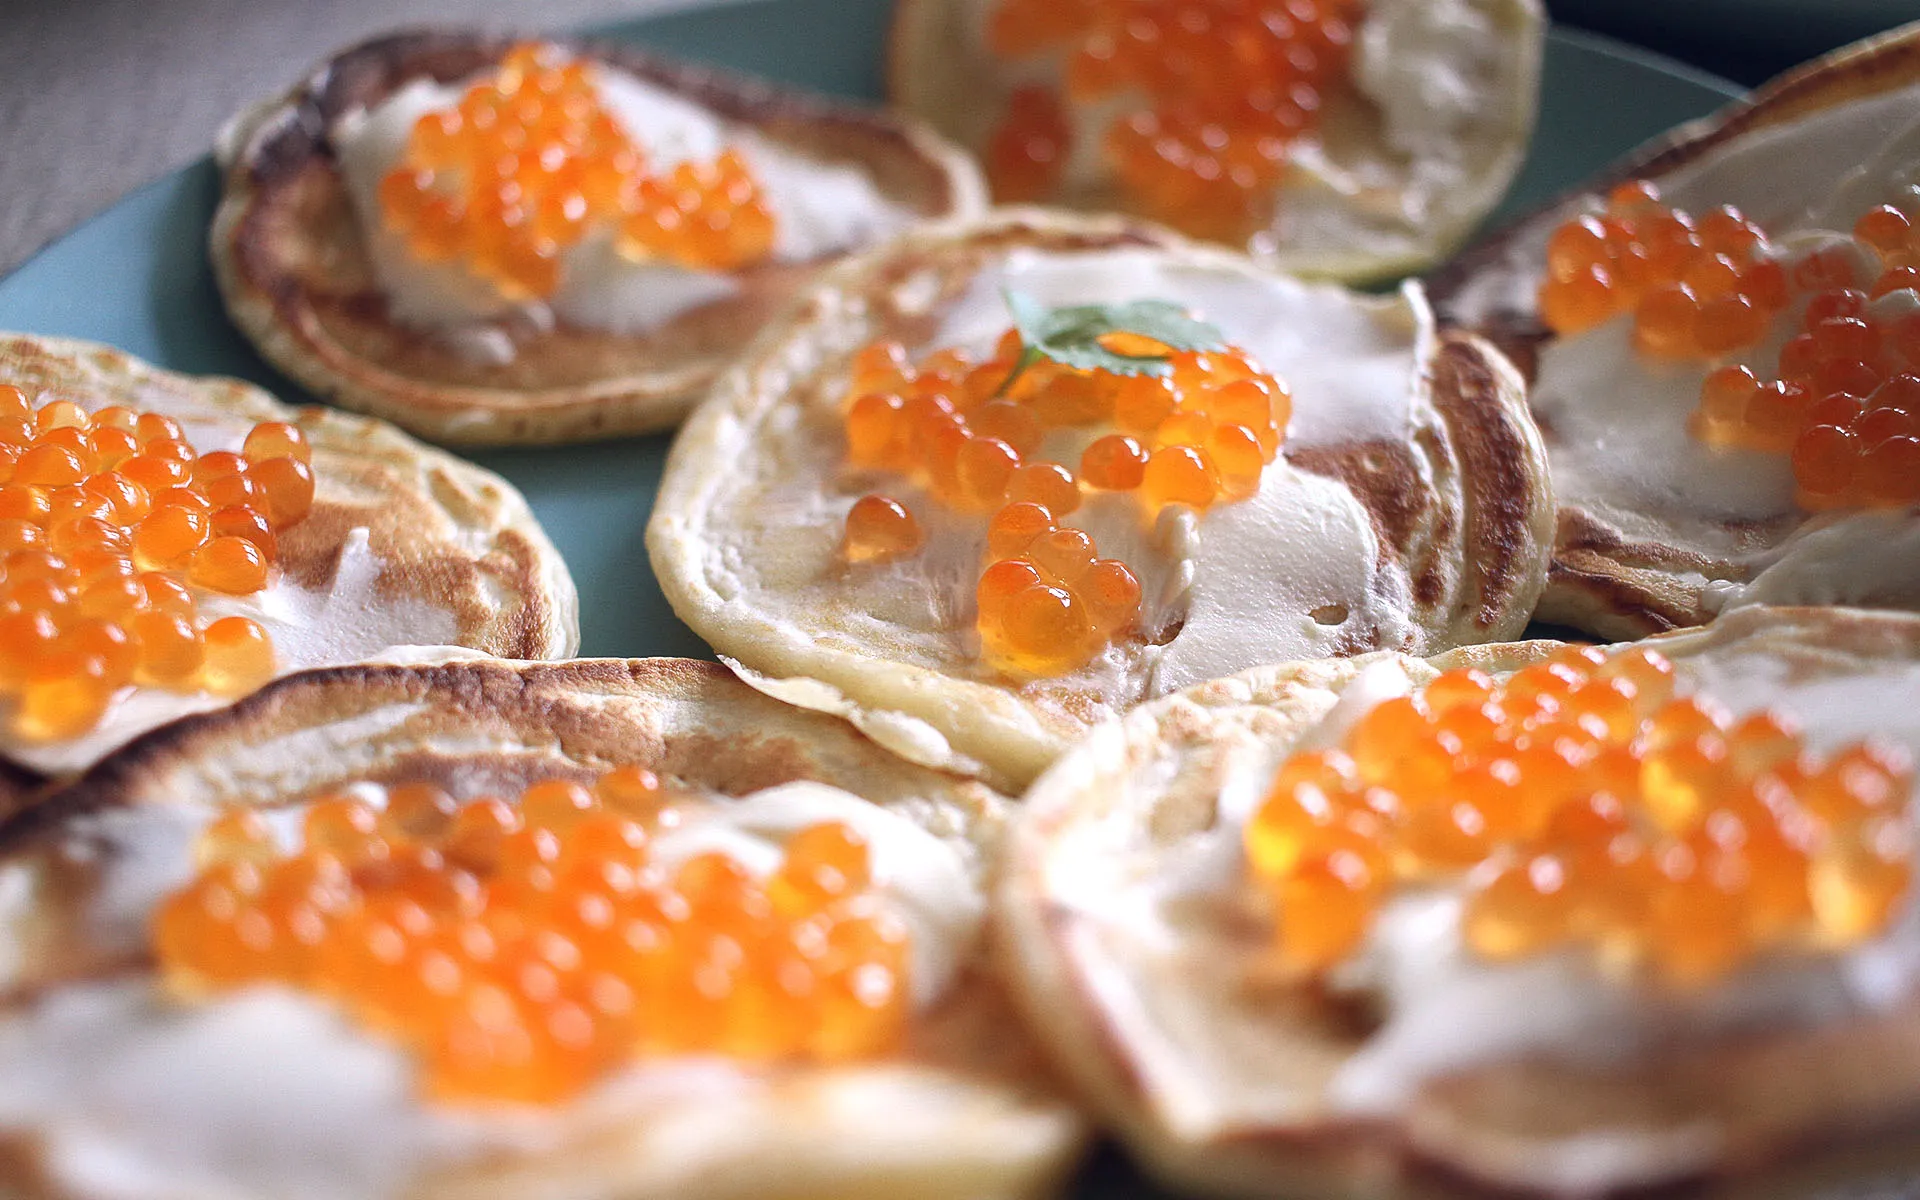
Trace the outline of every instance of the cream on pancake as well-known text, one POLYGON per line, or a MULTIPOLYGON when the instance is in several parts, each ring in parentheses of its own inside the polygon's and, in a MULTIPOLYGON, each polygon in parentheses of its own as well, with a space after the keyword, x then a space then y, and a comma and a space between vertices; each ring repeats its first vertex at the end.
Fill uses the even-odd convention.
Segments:
POLYGON ((978 784, 903 763, 840 722, 764 698, 714 665, 675 659, 551 664, 473 662, 329 669, 286 678, 229 710, 177 724, 135 745, 0 834, 0 1062, 11 1085, 0 1102, 0 1185, 25 1196, 490 1196, 544 1192, 571 1195, 1032 1197, 1045 1194, 1070 1163, 1084 1133, 1014 1024, 980 947, 983 887, 1006 799, 978 784), (428 1104, 417 1096, 412 1058, 301 991, 263 985, 192 1004, 173 999, 153 974, 145 925, 153 904, 192 873, 191 838, 223 808, 256 804, 277 829, 298 820, 303 798, 350 783, 436 782, 461 799, 512 793, 539 779, 590 779, 615 766, 644 766, 695 797, 681 826, 652 843, 660 859, 722 847, 749 867, 800 825, 844 821, 867 835, 881 897, 912 929, 914 1005, 904 1045, 890 1056, 839 1065, 746 1067, 715 1056, 636 1059, 569 1103, 528 1108, 428 1104))
MULTIPOLYGON (((718 390, 676 442, 648 536, 654 567, 678 613, 762 688, 794 703, 847 715, 872 736, 915 761, 978 772, 1009 787, 1025 782, 1090 725, 1139 701, 1258 663, 1396 647, 1424 652, 1516 635, 1537 597, 1550 503, 1541 453, 1507 363, 1480 341, 1437 332, 1418 287, 1375 298, 1265 274, 1245 259, 1123 222, 1014 211, 989 222, 924 231, 833 272, 718 390), (1058 677, 1016 684, 982 663, 974 621, 986 522, 913 500, 930 533, 925 550, 890 563, 847 566, 840 557, 840 535, 855 497, 894 484, 846 467, 842 407, 851 355, 870 340, 900 338, 915 356, 955 346, 980 354, 1008 324, 1003 287, 1052 305, 1165 300, 1195 309, 1293 389, 1292 414, 1283 457, 1265 471, 1255 496, 1198 512, 1175 504, 1150 519, 1126 492, 1089 492, 1065 523, 1094 534, 1101 554, 1125 560, 1143 588, 1138 624, 1088 664, 1058 677)), ((1087 431, 1065 431, 1041 449, 1074 467, 1087 431)))
MULTIPOLYGON (((1623 179, 1651 179, 1667 204, 1700 214, 1730 203, 1761 225, 1789 259, 1821 245, 1839 244, 1860 216, 1878 203, 1912 203, 1920 176, 1920 29, 1908 28, 1853 46, 1778 79, 1745 100, 1650 144, 1440 272, 1429 283, 1442 318, 1480 330, 1513 352, 1531 378, 1530 400, 1550 453, 1560 514, 1555 559, 1540 617, 1604 635, 1629 637, 1696 623, 1744 602, 1913 605, 1920 600, 1920 582, 1895 547, 1914 536, 1914 514, 1908 510, 1807 512, 1795 503, 1793 471, 1785 454, 1709 446, 1691 435, 1687 424, 1713 362, 1654 362, 1632 348, 1632 318, 1618 318, 1575 337, 1554 337, 1535 310, 1550 235, 1567 219, 1602 208, 1604 192, 1623 179)), ((1767 379, 1787 328, 1785 320, 1745 359, 1767 379)), ((1881 306, 1908 302, 1896 293, 1881 306)))

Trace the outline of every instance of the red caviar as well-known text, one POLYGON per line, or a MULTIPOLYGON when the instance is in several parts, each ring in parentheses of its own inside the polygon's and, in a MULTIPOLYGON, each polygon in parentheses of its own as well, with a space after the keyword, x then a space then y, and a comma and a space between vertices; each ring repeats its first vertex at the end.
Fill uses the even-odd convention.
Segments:
MULTIPOLYGON (((977 592, 977 627, 987 661, 1017 675, 1058 676, 1087 663, 1136 621, 1141 590, 1133 571, 1117 559, 1101 559, 1091 536, 1060 522, 1080 507, 1085 489, 1134 494, 1149 514, 1174 503, 1201 510, 1253 496, 1265 470, 1278 457, 1293 402, 1286 387, 1241 350, 1169 353, 1166 375, 1120 375, 1042 361, 1017 371, 1021 343, 1010 329, 985 362, 945 349, 913 365, 899 343, 877 342, 854 356, 844 416, 850 466, 902 475, 949 509, 986 516, 988 554, 977 592), (1041 441, 1052 432, 1092 435, 1079 459, 1080 473, 1040 456, 1041 441)), ((911 553, 925 544, 918 522, 897 500, 868 494, 849 511, 842 553, 851 563, 911 553)), ((1166 349, 1137 338, 1123 352, 1146 356, 1166 349)), ((1117 345, 1134 335, 1111 334, 1117 345)))
POLYGON ((250 618, 232 617, 203 625, 187 583, 210 592, 243 596, 266 586, 276 556, 275 533, 305 518, 313 503, 313 478, 306 436, 294 425, 267 421, 251 430, 242 453, 195 454, 176 422, 164 415, 108 406, 91 413, 73 401, 54 398, 34 407, 18 386, 0 384, 0 697, 9 705, 8 728, 14 736, 39 741, 73 738, 96 726, 122 688, 135 685, 240 695, 271 679, 275 665, 268 635, 250 618), (216 507, 214 491, 229 501, 216 507))
POLYGON ((987 168, 998 199, 1042 200, 1057 192, 1067 157, 1072 153, 1073 115, 1096 110, 1108 121, 1100 148, 1132 207, 1199 235, 1243 238, 1265 217, 1296 143, 1315 134, 1328 98, 1345 81, 1354 25, 1361 13, 1357 0, 1130 0, 1001 0, 989 13, 988 47, 1005 60, 1064 57, 1064 83, 1058 87, 1034 85, 1015 90, 987 152, 987 168))
POLYGON ((1656 187, 1637 181, 1615 189, 1606 213, 1575 218, 1556 230, 1547 246, 1547 276, 1539 292, 1540 311, 1550 328, 1561 334, 1579 333, 1622 314, 1633 314, 1635 344, 1643 353, 1666 358, 1713 358, 1760 342, 1773 316, 1788 305, 1788 282, 1782 265, 1772 257, 1764 230, 1729 206, 1701 216, 1661 204, 1656 187))
POLYGON ((511 49, 496 72, 470 86, 456 106, 420 116, 411 134, 403 161, 380 181, 381 216, 422 262, 457 260, 512 300, 550 296, 559 285, 561 255, 596 229, 613 228, 619 253, 631 259, 658 258, 698 268, 734 270, 761 260, 771 254, 775 224, 758 181, 739 153, 727 149, 712 161, 684 162, 664 171, 648 171, 643 154, 599 100, 587 62, 569 59, 554 46, 528 42, 511 49))
POLYGON ((686 799, 645 770, 627 766, 585 785, 561 779, 535 783, 514 803, 488 797, 459 804, 432 783, 387 787, 384 808, 367 801, 367 784, 309 800, 297 846, 282 847, 259 814, 243 808, 208 825, 195 849, 199 875, 160 905, 151 922, 155 951, 168 984, 190 997, 271 981, 323 994, 363 1026, 396 1040, 418 1059, 423 1090, 443 1100, 551 1103, 566 1099, 637 1056, 715 1053, 750 1062, 852 1060, 883 1053, 900 1042, 907 1013, 907 933, 874 893, 868 846, 852 827, 826 822, 794 833, 773 873, 760 878, 723 853, 707 852, 672 865, 654 860, 651 843, 679 822, 686 799))
POLYGON ((1575 334, 1631 311, 1636 347, 1651 356, 1721 361, 1704 382, 1690 429, 1706 443, 1788 455, 1801 507, 1815 510, 1920 503, 1920 241, 1906 212, 1882 205, 1859 218, 1851 241, 1819 245, 1789 262, 1768 240, 1765 231, 1729 207, 1701 218, 1661 205, 1654 185, 1636 181, 1616 190, 1606 215, 1576 217, 1553 233, 1539 299, 1543 318, 1556 333, 1575 334), (1778 354, 1773 376, 1727 358, 1756 351, 1781 315, 1797 306, 1798 322, 1778 354), (1870 278, 1860 264, 1877 259, 1880 267, 1870 278))
POLYGON ((1462 928, 1467 945, 1483 958, 1506 960, 1577 945, 1685 984, 1712 980, 1776 949, 1850 946, 1887 928, 1912 874, 1905 802, 1913 780, 1905 757, 1872 744, 1849 745, 1822 759, 1808 752, 1792 723, 1766 710, 1735 722, 1709 696, 1676 696, 1673 665, 1652 649, 1572 647, 1498 682, 1471 668, 1442 673, 1420 693, 1384 702, 1362 717, 1335 748, 1298 754, 1283 764, 1243 837, 1250 875, 1275 903, 1279 951, 1298 970, 1322 972, 1352 955, 1395 885, 1466 877, 1470 888, 1462 928))

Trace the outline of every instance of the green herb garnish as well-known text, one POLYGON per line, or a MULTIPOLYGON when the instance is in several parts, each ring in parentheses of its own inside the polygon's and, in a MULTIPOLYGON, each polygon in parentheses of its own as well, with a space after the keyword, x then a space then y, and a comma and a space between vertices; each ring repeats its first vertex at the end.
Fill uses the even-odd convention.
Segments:
POLYGON ((1172 369, 1167 355, 1127 355, 1109 348, 1100 340, 1110 334, 1127 333, 1150 339, 1175 352, 1223 350, 1226 339, 1215 326, 1190 316, 1181 306, 1162 300, 1139 300, 1117 305, 1084 305, 1049 308, 1023 293, 1006 288, 1003 293, 1022 343, 1021 356, 999 390, 1004 394, 1025 371, 1043 358, 1080 370, 1100 370, 1123 376, 1164 376, 1172 369))

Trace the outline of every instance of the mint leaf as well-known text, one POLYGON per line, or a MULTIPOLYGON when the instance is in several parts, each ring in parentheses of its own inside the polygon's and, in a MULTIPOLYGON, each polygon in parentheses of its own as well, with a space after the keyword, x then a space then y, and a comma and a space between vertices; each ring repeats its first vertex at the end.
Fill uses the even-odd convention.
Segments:
POLYGON ((1184 308, 1164 300, 1134 300, 1124 304, 1079 304, 1050 309, 1029 295, 1008 288, 1004 294, 1021 342, 1020 360, 1007 380, 1007 386, 1042 357, 1082 371, 1104 371, 1114 375, 1164 375, 1171 369, 1164 354, 1121 354, 1101 344, 1100 339, 1112 333, 1130 333, 1154 340, 1170 350, 1220 350, 1226 347, 1226 339, 1216 327, 1190 316, 1184 308))

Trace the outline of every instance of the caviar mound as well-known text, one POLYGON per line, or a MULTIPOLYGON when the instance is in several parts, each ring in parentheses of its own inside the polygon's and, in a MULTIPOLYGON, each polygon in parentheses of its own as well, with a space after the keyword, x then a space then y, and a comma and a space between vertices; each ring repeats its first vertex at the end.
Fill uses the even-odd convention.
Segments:
POLYGON ((1246 259, 1126 221, 1014 210, 984 222, 927 230, 837 269, 696 414, 674 448, 647 536, 654 569, 676 611, 759 687, 802 706, 843 714, 901 755, 1018 788, 1088 727, 1147 698, 1263 660, 1357 653, 1383 645, 1435 648, 1516 635, 1538 589, 1549 505, 1536 432, 1523 420, 1510 366, 1481 343, 1434 332, 1417 291, 1378 299, 1268 276, 1246 259), (1007 388, 1009 304, 1003 286, 1049 314, 1134 306, 1218 326, 1218 347, 1169 355, 1160 376, 1033 365, 1007 388))
MULTIPOLYGON (((269 930, 299 935, 308 905, 348 878, 363 897, 396 888, 432 912, 467 903, 469 872, 499 854, 488 887, 522 889, 495 907, 523 913, 552 832, 574 854, 554 861, 557 876, 590 861, 602 887, 623 879, 617 860, 645 840, 604 807, 641 815, 664 854, 675 810, 695 829, 704 814, 758 804, 755 829, 785 838, 786 860, 849 866, 845 840, 807 833, 814 792, 833 792, 849 825, 869 830, 875 879, 888 868, 883 819, 951 856, 962 888, 976 888, 1006 800, 978 784, 903 764, 838 722, 766 700, 714 665, 681 660, 346 667, 288 677, 232 709, 172 727, 134 746, 9 830, 0 854, 25 888, 0 904, 0 928, 33 931, 0 980, 8 1056, 70 1038, 83 1010, 97 1022, 53 1054, 85 1054, 86 1040, 165 1047, 180 1029, 226 1030, 255 1059, 215 1101, 287 1150, 240 1161, 200 1146, 188 1154, 199 1177, 216 1180, 314 1178, 380 1195, 406 1184, 467 1196, 508 1188, 632 1194, 699 1186, 721 1195, 857 1194, 902 1183, 926 1194, 1030 1195, 1070 1160, 1082 1131, 1009 1021, 988 966, 968 949, 937 999, 917 1002, 897 1050, 821 1066, 781 1055, 774 1063, 638 1059, 579 1103, 553 1102, 554 1072, 443 1074, 434 1096, 383 1032, 359 1033, 289 987, 168 993, 145 957, 150 919, 171 892, 254 871, 263 821, 275 842, 256 902, 269 930), (471 1135, 431 1151, 414 1139, 452 1114, 471 1135), (75 844, 100 852, 80 876, 65 864, 75 844), (326 1062, 385 1063, 343 1080, 326 1062), (352 743, 352 759, 311 753, 315 745, 352 743), (533 1146, 515 1135, 532 1118, 544 1132, 533 1146), (282 852, 300 843, 333 848, 297 859, 282 852), (504 1111, 500 1087, 527 1084, 504 1111), (494 839, 518 813, 529 827, 494 839), (382 814, 362 805, 385 788, 382 814)), ((33 1089, 39 1114, 0 1104, 7 1180, 60 1179, 47 1113, 91 1110, 82 1081, 41 1072, 44 1061, 10 1060, 10 1077, 33 1089)), ((154 1134, 170 1110, 202 1122, 196 1097, 162 1075, 131 1081, 147 1100, 127 1145, 154 1134)), ((568 973, 564 939, 536 937, 525 948, 538 957, 512 986, 544 994, 543 971, 568 973)), ((427 990, 482 949, 472 936, 400 975, 427 990)), ((834 876, 819 870, 769 878, 773 902, 805 906, 834 876)), ((679 870, 725 891, 724 855, 690 853, 679 870)), ((423 1010, 404 988, 383 988, 401 1023, 423 1010)), ((420 918, 403 902, 385 913, 404 942, 420 918)), ((372 930, 339 943, 378 955, 391 938, 372 930)), ((361 971, 350 955, 317 963, 320 974, 361 971)), ((591 923, 598 908, 586 902, 571 909, 591 923)), ((607 951, 573 945, 587 963, 607 951)))
MULTIPOLYGON (((35 775, 71 776, 130 738, 177 716, 226 703, 275 673, 367 657, 397 646, 450 644, 523 658, 563 655, 578 642, 571 578, 520 497, 500 480, 370 421, 317 409, 291 410, 243 383, 159 372, 107 347, 11 334, 0 339, 0 372, 50 426, 10 463, 8 530, 40 541, 9 567, 17 623, 98 642, 71 646, 81 677, 135 683, 130 693, 48 695, 67 716, 90 715, 86 727, 5 732, 4 758, 35 775), (72 473, 118 459, 83 485, 30 482, 72 473), (359 607, 350 622, 327 612, 331 597, 359 607), (56 619, 45 629, 30 609, 56 619), (123 626, 118 638, 101 623, 123 626)), ((8 663, 58 668, 64 654, 58 640, 37 658, 28 639, 10 644, 8 663)))
POLYGON ((1531 377, 1532 404, 1548 439, 1561 511, 1554 569, 1541 617, 1607 637, 1633 637, 1698 623, 1741 604, 1837 603, 1909 608, 1920 601, 1920 576, 1880 564, 1882 547, 1911 547, 1920 531, 1911 519, 1913 438, 1907 309, 1914 294, 1901 131, 1920 83, 1914 30, 1896 30, 1803 66, 1708 119, 1651 142, 1429 279, 1441 314, 1516 350, 1531 377))
POLYGON ((914 0, 897 9, 891 34, 888 88, 895 104, 928 120, 981 158, 998 200, 1135 214, 1249 251, 1264 263, 1292 272, 1347 281, 1389 277, 1431 265, 1460 243, 1505 190, 1532 128, 1544 25, 1538 5, 1526 0, 1434 6, 1383 0, 1367 3, 1042 4, 1032 0, 914 0), (1458 103, 1433 104, 1435 77, 1448 78, 1458 103), (1346 200, 1364 178, 1368 202, 1346 200))
MULTIPOLYGON (((765 262, 740 270, 730 295, 688 311, 650 332, 621 333, 507 317, 462 328, 461 336, 425 334, 390 315, 343 177, 334 130, 347 114, 375 106, 416 82, 453 83, 503 63, 516 41, 444 30, 382 38, 344 50, 287 93, 243 114, 222 139, 223 194, 210 242, 217 280, 230 314, 267 357, 306 386, 349 407, 382 416, 434 440, 473 445, 588 441, 671 427, 754 333, 818 267, 814 262, 765 262)), ((564 40, 542 43, 578 62, 619 70, 804 157, 858 169, 893 203, 919 219, 971 213, 981 205, 978 178, 959 153, 914 125, 613 47, 564 40)), ((637 190, 624 236, 636 258, 685 245, 699 262, 722 263, 756 258, 765 229, 739 245, 700 247, 666 228, 744 231, 736 170, 704 161, 653 173, 614 173, 637 190), (675 207, 684 185, 707 199, 688 211, 675 207)), ((578 214, 569 188, 548 189, 528 177, 525 190, 551 199, 513 228, 538 230, 537 238, 508 237, 514 250, 492 268, 515 289, 538 291, 578 214)), ((421 192, 409 175, 395 181, 388 196, 431 259, 458 227, 434 187, 421 192)))
MULTIPOLYGON (((896 341, 873 342, 854 357, 844 404, 848 467, 893 474, 949 513, 984 516, 987 546, 974 598, 982 661, 1012 678, 1062 676, 1087 665, 1139 622, 1142 588, 1133 568, 1117 558, 1102 558, 1094 535, 1061 521, 1081 508, 1085 492, 1137 496, 1142 517, 1178 506, 1199 513, 1257 495, 1265 469, 1278 456, 1292 407, 1288 389, 1243 349, 1225 343, 1181 351, 1135 332, 1115 329, 1094 342, 1115 357, 1107 367, 1077 367, 1038 355, 1017 327, 1000 334, 991 357, 979 362, 957 347, 937 350, 916 365, 896 341), (1079 473, 1045 456, 1049 437, 1108 422, 1125 431, 1093 436, 1078 456, 1079 473), (1149 366, 1158 374, 1125 374, 1149 366)), ((853 565, 921 552, 928 538, 910 509, 891 498, 870 493, 848 509, 842 555, 853 565)), ((1214 330, 1175 308, 1158 316, 1209 340, 1214 330)))
POLYGON ((1908 812, 1914 791, 1909 752, 1872 738, 1812 751, 1793 717, 1762 707, 1737 719, 1718 695, 1677 679, 1673 662, 1651 646, 1608 651, 1567 647, 1501 680, 1473 667, 1455 668, 1363 712, 1333 747, 1295 753, 1280 765, 1242 833, 1248 878, 1272 910, 1277 958, 1284 969, 1324 978, 1359 953, 1403 893, 1427 885, 1466 882, 1457 933, 1471 954, 1488 963, 1518 962, 1559 951, 1595 955, 1607 973, 1686 987, 1716 984, 1773 957, 1841 953, 1883 937, 1908 900, 1912 879, 1908 812))
POLYGON ((637 1061, 708 1053, 746 1064, 832 1065, 875 1060, 898 1053, 909 1021, 911 930, 876 888, 874 848, 856 824, 824 819, 787 835, 771 873, 760 874, 724 848, 661 861, 661 851, 696 830, 703 799, 630 765, 585 782, 549 777, 516 795, 460 800, 434 783, 358 783, 302 801, 299 837, 286 846, 260 814, 245 808, 213 819, 192 845, 198 873, 157 907, 150 926, 161 977, 188 1002, 208 1002, 246 987, 279 984, 330 1000, 364 1031, 393 1040, 418 1063, 419 1089, 428 1102, 560 1104, 637 1061))
POLYGON ((266 421, 247 431, 242 451, 197 452, 180 423, 167 415, 109 405, 91 413, 68 398, 32 400, 16 384, 0 383, 0 529, 0 603, 7 647, 0 654, 0 691, 7 697, 7 733, 23 743, 71 740, 96 728, 124 689, 134 686, 235 696, 254 690, 276 673, 271 639, 259 623, 246 616, 217 617, 201 612, 189 584, 208 598, 256 595, 266 588, 277 566, 279 534, 311 513, 315 489, 310 446, 297 425, 266 421))
MULTIPOLYGON (((1528 952, 1522 935, 1551 929, 1560 895, 1546 866, 1517 855, 1459 877, 1448 863, 1471 860, 1475 821, 1421 825, 1439 793, 1409 792, 1399 818, 1416 839, 1406 865, 1432 874, 1390 903, 1358 956, 1341 953, 1352 890, 1378 830, 1351 807, 1314 844, 1274 907, 1264 871, 1286 877, 1290 823, 1263 811, 1276 784, 1293 796, 1345 748, 1361 770, 1420 772, 1423 752, 1405 748, 1382 763, 1379 748, 1409 746, 1409 697, 1425 696, 1456 737, 1472 734, 1473 696, 1487 685, 1542 713, 1575 673, 1638 679, 1648 695, 1729 703, 1742 754, 1794 740, 1840 758, 1865 736, 1896 758, 1920 746, 1920 727, 1888 708, 1920 672, 1920 618, 1866 610, 1751 608, 1703 629, 1597 650, 1540 642, 1464 648, 1428 661, 1391 654, 1263 668, 1161 700, 1099 730, 1035 784, 1012 831, 997 909, 1024 1010, 1096 1108, 1128 1133, 1133 1150, 1172 1183, 1224 1194, 1473 1194, 1492 1186, 1524 1194, 1613 1194, 1704 1177, 1838 1178, 1874 1159, 1873 1131, 1896 1129, 1920 1080, 1905 1076, 1885 1090, 1881 1062, 1920 1019, 1914 996, 1902 993, 1882 1006, 1747 1009, 1737 1032, 1710 1017, 1777 985, 1776 1000, 1841 971, 1834 956, 1899 950, 1905 930, 1752 958, 1736 968, 1688 922, 1705 908, 1658 909, 1648 959, 1528 952), (1709 1131, 1682 1153, 1643 1154, 1680 1130, 1709 1131), (1326 918, 1285 933, 1285 904, 1326 918), (1816 1101, 1799 1089, 1809 1072, 1830 1082, 1816 1101), (1754 1096, 1768 1096, 1769 1118, 1754 1120, 1754 1096), (1602 1130, 1614 1151, 1587 1154, 1602 1130), (1312 963, 1344 959, 1330 974, 1312 963)), ((1562 815, 1551 836, 1579 840, 1606 823, 1612 810, 1599 801, 1562 815)), ((1743 912, 1780 915, 1781 891, 1741 898, 1743 912)), ((1560 710, 1585 720, 1605 708, 1596 695, 1560 710)), ((1486 801, 1501 784, 1498 771, 1475 785, 1486 801)), ((1366 796, 1378 819, 1392 819, 1386 797, 1366 796)), ((1486 804, 1487 822, 1526 813, 1486 804)), ((1519 779, 1549 780, 1536 761, 1519 779)))

